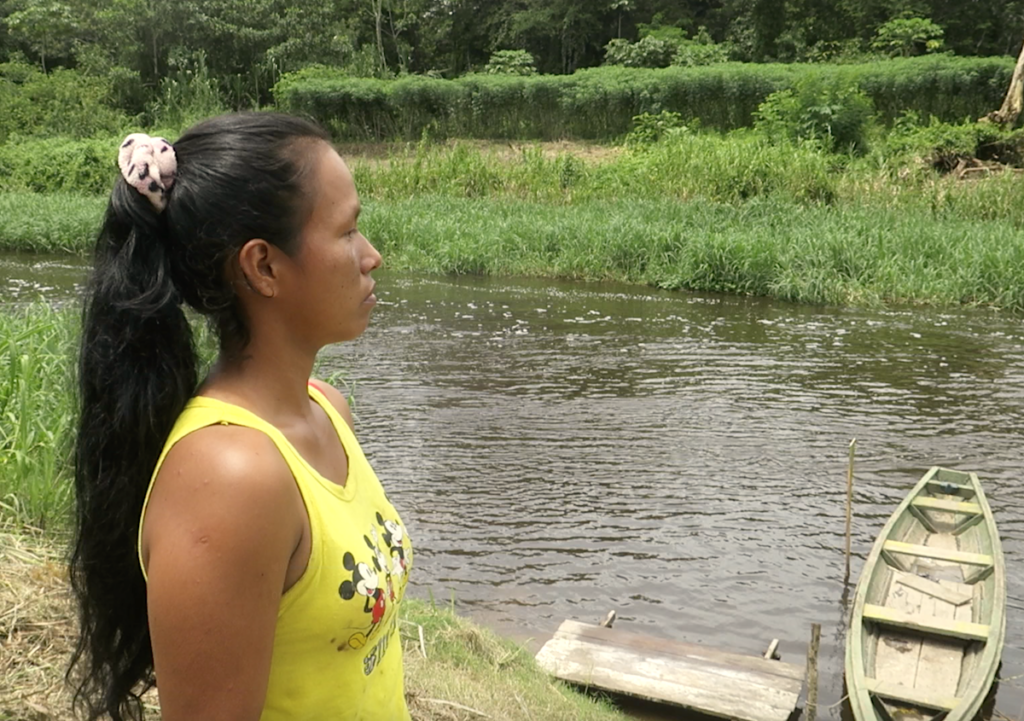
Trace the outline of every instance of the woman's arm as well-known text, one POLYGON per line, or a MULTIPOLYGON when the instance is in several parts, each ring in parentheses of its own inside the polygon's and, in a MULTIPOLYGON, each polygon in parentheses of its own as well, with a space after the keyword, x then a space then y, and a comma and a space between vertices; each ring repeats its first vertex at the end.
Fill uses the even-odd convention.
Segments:
POLYGON ((143 550, 148 576, 148 608, 155 669, 164 721, 258 721, 265 700, 278 610, 291 558, 302 537, 304 508, 289 469, 271 439, 250 428, 218 425, 199 430, 182 439, 167 456, 153 490, 145 521, 143 550))

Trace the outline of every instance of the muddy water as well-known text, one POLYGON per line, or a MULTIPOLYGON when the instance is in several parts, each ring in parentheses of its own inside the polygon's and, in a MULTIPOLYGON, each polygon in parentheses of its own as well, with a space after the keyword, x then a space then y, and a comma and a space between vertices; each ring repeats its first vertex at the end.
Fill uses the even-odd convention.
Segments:
MULTIPOLYGON (((849 310, 653 291, 636 287, 539 281, 435 278, 379 273, 379 305, 370 329, 359 341, 324 351, 326 367, 343 369, 352 380, 359 437, 416 541, 415 595, 455 601, 460 611, 537 648, 565 617, 595 622, 615 608, 620 628, 756 654, 778 636, 784 660, 802 664, 811 622, 822 623, 821 705, 836 704, 842 696, 842 650, 849 590, 843 583, 845 469, 848 442, 857 437, 853 578, 887 516, 924 471, 934 463, 979 473, 1001 530, 1009 577, 1008 636, 995 709, 1015 720, 1024 713, 1024 669, 1024 319, 983 311, 849 310)), ((0 258, 0 290, 23 268, 19 298, 30 296, 32 283, 59 289, 67 262, 53 272, 0 258)), ((840 718, 839 707, 820 712, 820 717, 840 718)))

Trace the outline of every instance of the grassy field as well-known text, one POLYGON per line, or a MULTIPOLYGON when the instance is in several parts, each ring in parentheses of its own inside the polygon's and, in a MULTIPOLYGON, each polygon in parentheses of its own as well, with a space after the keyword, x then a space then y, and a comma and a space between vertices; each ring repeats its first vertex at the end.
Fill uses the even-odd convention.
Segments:
MULTIPOLYGON (((610 705, 556 684, 539 668, 528 651, 455 614, 449 606, 438 607, 422 601, 408 600, 403 604, 401 629, 406 667, 406 693, 414 721, 459 721, 486 717, 511 721, 613 721, 627 718, 610 705)), ((69 692, 63 683, 63 674, 75 635, 74 613, 64 566, 65 540, 61 535, 34 532, 8 524, 0 524, 0 638, 4 639, 5 654, 0 655, 0 721, 71 721, 69 692)), ((156 692, 145 697, 148 718, 159 719, 159 704, 156 692)))

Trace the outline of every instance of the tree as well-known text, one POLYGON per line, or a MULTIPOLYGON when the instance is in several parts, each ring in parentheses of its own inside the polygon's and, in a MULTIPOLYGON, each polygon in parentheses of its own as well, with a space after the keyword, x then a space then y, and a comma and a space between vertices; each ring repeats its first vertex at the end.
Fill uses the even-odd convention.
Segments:
POLYGON ((617 32, 616 37, 617 39, 622 37, 622 19, 624 14, 630 13, 635 9, 633 0, 613 0, 610 6, 611 10, 617 13, 617 32))
POLYGON ((14 39, 27 45, 31 51, 39 56, 43 73, 47 70, 46 61, 48 56, 61 55, 66 56, 70 54, 72 43, 77 27, 76 19, 70 7, 63 3, 52 0, 27 0, 22 8, 9 14, 5 21, 9 32, 14 39))
POLYGON ((1024 109, 1024 45, 1022 45, 1011 80, 1010 86, 1000 109, 989 114, 980 120, 997 124, 1011 129, 1024 109))

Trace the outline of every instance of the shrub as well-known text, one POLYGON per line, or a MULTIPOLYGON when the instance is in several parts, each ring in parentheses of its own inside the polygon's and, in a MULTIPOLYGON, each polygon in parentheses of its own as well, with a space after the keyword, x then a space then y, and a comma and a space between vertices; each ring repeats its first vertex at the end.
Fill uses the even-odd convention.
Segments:
POLYGON ((684 123, 680 114, 669 111, 663 111, 655 115, 644 113, 633 118, 633 128, 626 136, 625 143, 627 147, 640 148, 648 146, 675 135, 687 132, 687 128, 684 123))
POLYGON ((648 35, 634 44, 620 38, 611 40, 605 47, 605 64, 637 68, 663 68, 670 65, 676 52, 676 46, 667 41, 648 35))
POLYGON ((893 56, 906 57, 936 52, 942 49, 944 32, 942 28, 930 20, 917 17, 903 17, 890 20, 879 27, 872 43, 873 48, 893 56))
POLYGON ((915 113, 907 113, 895 123, 886 143, 886 148, 891 155, 902 160, 916 160, 941 172, 953 171, 962 160, 974 159, 991 160, 1019 166, 1024 158, 1024 131, 1007 131, 994 124, 974 122, 954 124, 942 122, 935 118, 926 124, 921 124, 919 116, 915 113))
POLYGON ((534 57, 528 52, 524 50, 500 50, 491 55, 487 64, 484 69, 484 73, 502 75, 528 76, 537 74, 534 57))
POLYGON ((104 139, 77 140, 70 138, 49 138, 27 139, 0 145, 0 190, 9 191, 92 193, 108 194, 117 175, 116 153, 120 140, 111 136, 104 139))
POLYGON ((688 67, 704 66, 728 61, 732 48, 731 43, 715 44, 705 26, 700 26, 693 39, 685 39, 678 43, 675 55, 672 61, 673 65, 688 67))
POLYGON ((811 76, 798 82, 795 88, 783 90, 772 94, 758 107, 756 127, 770 137, 785 137, 791 140, 809 140, 820 142, 826 149, 847 152, 865 152, 867 132, 873 117, 873 107, 870 99, 857 87, 827 84, 819 77, 811 76))
POLYGON ((61 69, 45 74, 32 67, 19 63, 2 63, 0 70, 0 144, 14 136, 69 136, 79 138, 100 134, 115 134, 128 123, 127 117, 108 103, 115 91, 110 79, 82 74, 74 70, 61 69))

